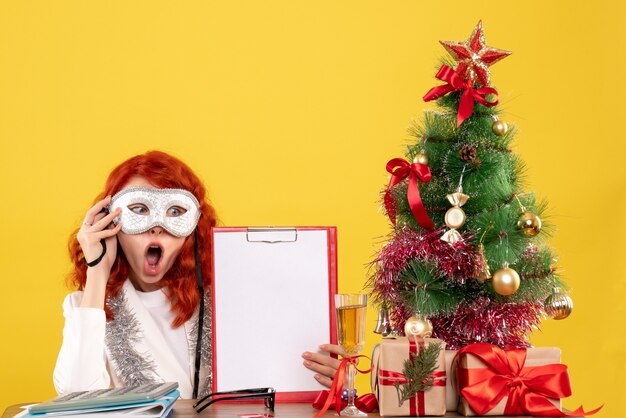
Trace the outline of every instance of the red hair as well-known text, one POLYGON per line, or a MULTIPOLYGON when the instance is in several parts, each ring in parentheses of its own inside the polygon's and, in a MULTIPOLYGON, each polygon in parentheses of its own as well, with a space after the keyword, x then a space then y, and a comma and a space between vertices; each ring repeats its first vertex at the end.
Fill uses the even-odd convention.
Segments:
MULTIPOLYGON (((208 291, 211 274, 211 251, 209 235, 210 228, 216 224, 216 216, 214 208, 206 201, 206 191, 201 181, 187 165, 175 157, 160 151, 151 151, 126 160, 114 169, 109 175, 103 192, 94 200, 94 204, 105 197, 119 192, 133 176, 142 176, 157 188, 179 188, 191 192, 199 201, 201 214, 195 233, 186 238, 180 253, 175 262, 161 281, 169 291, 167 293, 176 316, 171 325, 178 327, 190 319, 199 303, 200 297, 196 280, 194 250, 194 239, 198 239, 198 246, 205 291, 208 291)), ((81 248, 76 237, 78 229, 71 234, 69 241, 69 251, 74 267, 68 278, 69 283, 81 290, 85 288, 87 266, 81 248)), ((112 267, 106 289, 106 298, 118 296, 128 275, 129 265, 118 243, 117 257, 112 267)), ((112 319, 112 313, 105 302, 105 310, 108 319, 112 319)))

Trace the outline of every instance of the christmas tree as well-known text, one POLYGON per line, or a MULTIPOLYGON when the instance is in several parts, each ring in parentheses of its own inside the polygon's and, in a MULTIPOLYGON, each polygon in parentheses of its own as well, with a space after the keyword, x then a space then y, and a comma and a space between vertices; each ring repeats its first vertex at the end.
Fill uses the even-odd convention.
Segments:
POLYGON ((480 21, 468 40, 463 42, 440 41, 450 55, 435 76, 444 83, 434 87, 423 97, 425 101, 436 100, 439 110, 425 112, 421 121, 408 130, 417 141, 407 147, 406 159, 394 158, 386 166, 392 178, 383 193, 384 208, 393 226, 393 232, 375 259, 371 281, 373 299, 380 309, 377 333, 404 333, 441 338, 449 349, 457 349, 474 342, 488 342, 505 348, 529 346, 528 336, 545 315, 561 320, 571 312, 572 304, 555 266, 555 256, 546 241, 548 227, 541 222, 547 205, 523 189, 524 164, 510 149, 516 130, 499 119, 498 91, 490 85, 490 66, 511 53, 487 46, 480 21))

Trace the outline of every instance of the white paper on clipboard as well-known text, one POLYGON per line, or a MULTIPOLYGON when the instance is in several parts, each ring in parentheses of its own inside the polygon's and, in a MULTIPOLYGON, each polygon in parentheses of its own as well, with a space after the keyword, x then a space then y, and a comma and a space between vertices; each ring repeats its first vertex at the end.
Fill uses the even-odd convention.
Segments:
POLYGON ((269 386, 277 390, 277 400, 311 402, 322 387, 313 379, 313 373, 302 366, 301 352, 316 350, 319 344, 336 341, 336 325, 331 300, 337 289, 336 252, 336 227, 299 227, 293 228, 212 228, 213 254, 212 297, 213 311, 213 391, 220 391, 269 386))

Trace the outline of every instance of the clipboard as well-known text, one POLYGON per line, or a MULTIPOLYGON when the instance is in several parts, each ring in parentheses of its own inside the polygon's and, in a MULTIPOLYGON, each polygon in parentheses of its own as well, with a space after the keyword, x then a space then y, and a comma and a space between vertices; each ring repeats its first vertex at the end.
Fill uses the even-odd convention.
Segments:
POLYGON ((213 392, 268 386, 276 388, 276 402, 312 402, 323 387, 313 377, 314 373, 303 366, 301 355, 304 351, 315 351, 320 344, 328 342, 337 344, 333 298, 337 291, 337 227, 250 228, 246 227, 215 227, 211 230, 212 264, 212 348, 213 392))

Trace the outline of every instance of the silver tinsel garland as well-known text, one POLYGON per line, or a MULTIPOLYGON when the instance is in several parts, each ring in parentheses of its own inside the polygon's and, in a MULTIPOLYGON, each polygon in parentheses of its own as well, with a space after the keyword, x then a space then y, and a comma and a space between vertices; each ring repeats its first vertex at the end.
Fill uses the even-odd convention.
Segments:
MULTIPOLYGON (((143 338, 141 326, 126 301, 125 291, 122 290, 116 298, 109 298, 107 304, 112 311, 114 319, 106 323, 105 344, 113 364, 124 384, 128 386, 134 386, 149 383, 164 382, 156 373, 156 367, 149 353, 138 353, 133 346, 143 338)), ((203 326, 201 354, 201 367, 199 390, 199 398, 209 394, 212 386, 212 327, 211 298, 210 290, 204 296, 205 308, 203 326)), ((195 359, 198 330, 198 320, 199 308, 188 322, 191 328, 188 334, 188 344, 190 358, 195 359)))
MULTIPOLYGON (((204 296, 204 302, 205 306, 201 347, 201 363, 203 370, 206 370, 206 375, 201 372, 198 396, 203 397, 209 394, 212 386, 212 330, 211 293, 209 288, 204 296)), ((195 358, 198 330, 198 315, 199 311, 197 311, 191 319, 192 328, 189 334, 189 341, 188 345, 191 357, 195 358)))
POLYGON ((134 386, 149 383, 161 382, 156 373, 154 363, 149 353, 139 353, 134 349, 133 345, 142 339, 141 328, 134 314, 127 306, 125 292, 121 291, 117 297, 108 299, 107 304, 112 310, 114 318, 106 324, 105 344, 121 379, 126 386, 134 386))

